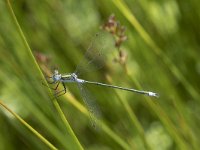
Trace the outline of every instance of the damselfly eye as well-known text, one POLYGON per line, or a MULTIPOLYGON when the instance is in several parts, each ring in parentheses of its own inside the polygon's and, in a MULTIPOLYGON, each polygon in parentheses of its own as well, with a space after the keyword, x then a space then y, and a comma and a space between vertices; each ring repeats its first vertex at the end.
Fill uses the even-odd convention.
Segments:
POLYGON ((58 70, 54 70, 54 74, 57 75, 58 75, 58 70))
POLYGON ((61 75, 58 74, 58 71, 57 74, 54 74, 53 79, 55 81, 59 81, 61 79, 61 75))

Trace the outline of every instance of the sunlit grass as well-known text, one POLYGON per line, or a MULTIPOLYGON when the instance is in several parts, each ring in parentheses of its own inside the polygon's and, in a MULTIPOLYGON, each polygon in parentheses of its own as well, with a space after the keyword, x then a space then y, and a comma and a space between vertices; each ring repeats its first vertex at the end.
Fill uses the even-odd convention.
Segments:
POLYGON ((198 31, 199 18, 197 13, 199 8, 198 2, 178 1, 159 2, 155 1, 135 1, 131 0, 95 1, 87 0, 83 1, 11 1, 13 7, 12 11, 9 1, 0 1, 0 18, 0 69, 0 96, 3 106, 17 117, 19 121, 8 114, 6 110, 1 107, 0 116, 0 149, 46 149, 48 144, 51 148, 66 149, 182 149, 199 149, 199 99, 199 63, 198 50, 199 44, 198 40, 199 36, 198 31), (68 85, 68 92, 57 100, 52 98, 52 92, 42 85, 45 80, 41 70, 50 72, 52 66, 58 67, 61 73, 73 72, 96 33, 100 31, 100 26, 106 22, 108 17, 114 13, 120 24, 126 27, 127 40, 117 47, 110 43, 113 50, 107 48, 104 52, 107 56, 105 67, 94 73, 84 74, 83 78, 110 84, 145 90, 159 92, 160 98, 152 98, 132 93, 93 86, 87 86, 91 93, 96 99, 103 117, 97 122, 102 129, 97 130, 91 126, 89 114, 75 85, 68 85), (37 56, 32 54, 37 54, 46 64, 36 62, 37 56), (24 119, 30 125, 18 123, 24 119))

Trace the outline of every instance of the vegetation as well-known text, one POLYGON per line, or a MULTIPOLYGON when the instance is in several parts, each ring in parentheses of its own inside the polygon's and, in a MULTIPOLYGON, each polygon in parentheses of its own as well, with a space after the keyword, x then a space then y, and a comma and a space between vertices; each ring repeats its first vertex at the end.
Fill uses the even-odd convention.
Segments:
POLYGON ((106 149, 151 149, 155 150, 178 149, 184 150, 193 149, 198 149, 200 145, 198 141, 200 133, 199 124, 200 84, 200 61, 198 53, 199 45, 199 27, 200 17, 198 1, 154 1, 114 0, 110 1, 102 0, 96 1, 88 0, 80 1, 76 0, 70 1, 12 1, 0 1, 0 107, 0 150, 29 149, 87 149, 91 150, 106 149), (76 84, 66 84, 68 93, 56 99, 53 96, 54 92, 45 86, 47 83, 44 76, 51 75, 52 68, 58 68, 60 73, 69 73, 74 71, 90 45, 102 50, 105 60, 100 59, 94 62, 93 67, 103 63, 101 69, 83 74, 81 78, 99 82, 155 92, 159 93, 159 98, 154 98, 130 92, 115 90, 108 88, 88 84, 87 88, 91 95, 94 103, 99 109, 99 119, 89 113, 76 84), (99 38, 95 37, 95 33, 99 33, 99 38), (93 125, 95 119, 95 127, 93 125))

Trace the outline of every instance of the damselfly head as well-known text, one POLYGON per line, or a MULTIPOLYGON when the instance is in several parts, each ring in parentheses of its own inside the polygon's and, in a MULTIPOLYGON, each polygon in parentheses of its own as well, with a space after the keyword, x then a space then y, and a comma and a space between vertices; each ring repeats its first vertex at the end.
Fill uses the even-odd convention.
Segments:
POLYGON ((58 70, 54 70, 54 75, 58 75, 58 70))
POLYGON ((61 79, 62 75, 60 74, 59 74, 58 70, 54 70, 54 75, 53 73, 52 79, 55 81, 59 81, 61 79))

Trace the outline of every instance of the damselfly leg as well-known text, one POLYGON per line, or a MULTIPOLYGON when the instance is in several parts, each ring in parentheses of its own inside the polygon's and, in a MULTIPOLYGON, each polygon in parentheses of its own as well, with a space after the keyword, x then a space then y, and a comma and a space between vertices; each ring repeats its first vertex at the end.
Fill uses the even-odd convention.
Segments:
POLYGON ((56 98, 61 96, 64 95, 67 91, 65 84, 62 82, 63 90, 61 90, 55 93, 54 95, 56 98), (63 92, 63 93, 62 94, 62 92, 63 92))

